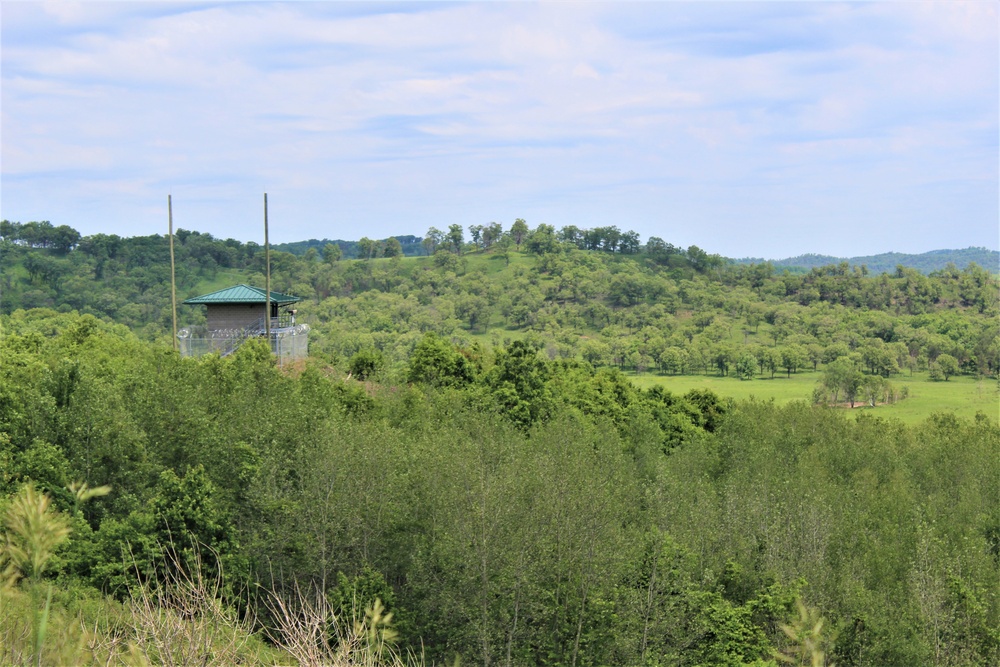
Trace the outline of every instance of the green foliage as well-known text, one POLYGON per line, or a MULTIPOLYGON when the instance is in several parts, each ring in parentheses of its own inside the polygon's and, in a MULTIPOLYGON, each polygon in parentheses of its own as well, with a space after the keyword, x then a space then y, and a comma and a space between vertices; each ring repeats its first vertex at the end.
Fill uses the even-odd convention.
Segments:
POLYGON ((735 366, 735 370, 737 377, 741 380, 752 380, 757 373, 758 359, 747 352, 739 357, 735 366))
POLYGON ((700 390, 696 389, 688 392, 683 397, 695 406, 700 414, 698 425, 703 427, 708 432, 714 432, 721 424, 729 408, 716 394, 709 390, 700 390))
POLYGON ((832 402, 837 403, 841 401, 847 401, 853 407, 864 380, 864 376, 851 361, 844 359, 840 359, 829 364, 825 370, 821 382, 823 386, 832 396, 832 402))
POLYGON ((551 394, 547 386, 551 372, 548 362, 540 358, 538 349, 523 341, 514 341, 510 346, 502 350, 497 351, 493 368, 484 376, 484 383, 490 392, 490 403, 514 422, 524 428, 528 428, 533 424, 550 416, 553 408, 551 394))
POLYGON ((511 227, 510 236, 519 251, 521 245, 529 234, 529 229, 524 219, 517 218, 511 227))
POLYGON ((424 383, 434 386, 462 386, 472 381, 475 374, 475 368, 469 357, 433 333, 428 333, 417 344, 411 356, 407 379, 411 382, 424 383))
POLYGON ((439 270, 457 273, 461 273, 463 264, 460 257, 450 249, 446 248, 440 248, 435 251, 433 259, 434 264, 439 270))
POLYGON ((326 592, 326 596, 334 614, 340 619, 360 619, 364 617, 365 610, 374 609, 377 603, 383 611, 397 617, 397 621, 394 625, 396 631, 400 630, 398 609, 396 609, 395 594, 392 588, 381 573, 366 565, 357 576, 349 578, 342 572, 337 572, 337 584, 326 592))
POLYGON ((325 263, 332 264, 341 259, 342 255, 342 251, 340 245, 331 243, 328 243, 323 247, 322 256, 325 263))
POLYGON ((545 255, 556 251, 559 247, 554 228, 550 225, 541 224, 529 234, 525 243, 525 247, 528 252, 538 255, 545 255))
POLYGON ((957 359, 949 354, 940 354, 935 361, 936 367, 943 379, 946 381, 952 376, 958 374, 959 370, 959 365, 957 359))
POLYGON ((383 242, 382 256, 389 258, 403 256, 404 252, 401 244, 398 238, 393 237, 388 239, 383 242))
POLYGON ((139 582, 161 578, 160 568, 192 568, 197 564, 208 576, 215 576, 225 569, 236 581, 246 575, 245 564, 238 556, 238 541, 229 516, 220 506, 215 488, 202 465, 197 465, 181 477, 169 469, 161 473, 149 503, 140 509, 135 510, 123 521, 110 520, 103 523, 96 537, 103 556, 102 562, 94 570, 95 580, 104 587, 121 592, 137 578, 139 582))
MULTIPOLYGON (((776 273, 772 264, 731 265, 693 245, 685 251, 657 238, 640 247, 636 235, 613 227, 553 229, 543 223, 532 233, 520 219, 506 235, 500 223, 470 226, 474 241, 466 247, 463 229, 429 230, 423 255, 445 250, 433 260, 400 257, 421 244, 417 236, 354 243, 309 240, 272 254, 274 288, 309 298, 298 315, 313 328, 313 350, 326 361, 344 363, 363 347, 382 351, 390 377, 402 377, 416 338, 430 330, 446 338, 489 337, 491 325, 530 335, 553 356, 581 358, 639 372, 703 373, 712 368, 727 377, 744 354, 756 357, 761 376, 783 370, 787 376, 856 351, 866 372, 888 377, 946 354, 956 358, 959 374, 995 375, 1000 369, 1000 338, 991 319, 998 315, 996 279, 978 266, 946 267, 930 276, 902 267, 890 274, 870 275, 847 264, 818 267, 804 274, 776 273), (604 355, 592 344, 607 326, 615 328, 617 350, 604 355), (354 258, 362 245, 364 261, 333 261, 337 251, 354 258), (327 261, 315 261, 318 249, 326 250, 327 261)), ((165 237, 123 238, 100 234, 83 238, 65 254, 41 243, 10 241, 4 264, 5 312, 21 307, 45 306, 78 311, 126 324, 146 339, 166 339, 170 321, 165 237)), ((237 282, 260 283, 263 269, 259 246, 178 230, 178 272, 182 298, 237 282)), ((180 326, 204 322, 202 309, 183 307, 180 326)), ((8 223, 11 239, 21 234, 17 223, 8 223)))
POLYGON ((363 349, 354 354, 351 358, 348 365, 350 373, 359 380, 364 380, 372 378, 379 372, 384 365, 384 360, 383 356, 379 351, 371 349, 363 349))
MULTIPOLYGON (((162 590, 197 565, 208 580, 220 578, 218 618, 236 606, 276 629, 280 613, 252 595, 238 602, 235 592, 262 582, 287 601, 298 591, 320 591, 320 604, 368 617, 367 646, 386 646, 393 630, 404 648, 424 648, 429 660, 521 664, 764 664, 807 645, 822 614, 822 652, 840 665, 980 664, 996 662, 998 557, 1000 434, 991 415, 967 421, 942 414, 913 426, 804 405, 722 399, 695 376, 686 395, 654 386, 661 378, 624 373, 712 374, 764 376, 747 386, 798 385, 823 374, 820 402, 884 403, 901 368, 916 366, 910 402, 923 392, 973 386, 972 373, 995 373, 995 282, 975 270, 874 277, 839 266, 798 275, 722 265, 696 247, 683 251, 653 244, 657 259, 633 251, 628 232, 564 230, 555 235, 558 248, 531 257, 509 247, 506 262, 493 261, 508 243, 484 226, 459 256, 335 262, 283 256, 275 280, 316 290, 301 316, 314 323, 316 359, 298 369, 278 369, 266 345, 254 340, 228 358, 184 359, 100 318, 132 306, 107 299, 107 309, 82 315, 34 309, 0 316, 0 483, 8 496, 28 481, 47 492, 75 536, 54 550, 40 576, 53 582, 53 610, 64 587, 94 583, 131 605, 133 592, 162 590), (64 486, 76 478, 112 482, 116 492, 86 504, 64 486), (924 364, 955 358, 959 376, 936 385, 918 381, 924 364), (820 611, 797 617, 793 602, 802 594, 820 611), (377 384, 342 380, 349 369, 357 377, 374 368, 377 384), (590 242, 606 246, 593 253, 572 246, 590 242)), ((54 262, 86 261, 65 280, 151 280, 139 258, 157 255, 157 244, 90 236, 54 262)), ((224 263, 260 267, 257 253, 186 232, 180 243, 204 263, 188 275, 202 280, 224 263)), ((61 298, 39 270, 28 280, 19 254, 16 268, 44 298, 61 298)), ((985 401, 996 395, 993 380, 981 383, 985 401)))

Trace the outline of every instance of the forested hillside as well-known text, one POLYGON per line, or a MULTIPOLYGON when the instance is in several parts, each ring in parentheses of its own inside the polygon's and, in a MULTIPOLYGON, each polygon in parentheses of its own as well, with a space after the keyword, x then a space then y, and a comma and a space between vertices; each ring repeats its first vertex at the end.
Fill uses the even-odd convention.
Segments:
MULTIPOLYGON (((733 265, 694 246, 684 250, 654 237, 640 245, 637 235, 612 228, 555 230, 543 224, 531 231, 520 219, 508 230, 474 228, 469 244, 457 224, 446 235, 431 229, 424 244, 434 256, 377 258, 392 243, 372 242, 368 260, 342 260, 336 246, 297 255, 272 252, 273 289, 305 298, 299 317, 313 325, 312 354, 344 369, 358 352, 374 354, 381 377, 400 377, 415 343, 430 331, 458 343, 498 347, 508 340, 525 339, 552 358, 583 359, 596 367, 609 366, 641 373, 737 375, 748 378, 824 368, 839 359, 868 374, 888 378, 901 372, 930 371, 942 379, 955 374, 995 375, 1000 364, 997 279, 974 263, 961 270, 952 266, 927 276, 906 267, 877 277, 843 263, 810 270, 804 276, 778 272, 771 264, 733 265)), ((169 261, 166 239, 158 236, 128 238, 100 235, 58 242, 41 238, 32 225, 4 224, 1 313, 34 306, 86 313, 127 325, 145 339, 164 340, 170 330, 169 261)), ((181 300, 240 282, 263 285, 262 247, 181 230, 177 234, 177 278, 181 300)), ((204 322, 202 308, 181 307, 181 326, 204 322)))
MULTIPOLYGON (((303 297, 297 316, 311 325, 309 361, 281 369, 255 339, 227 358, 180 359, 171 349, 168 245, 163 237, 88 236, 42 223, 4 223, 0 252, 0 494, 6 545, 0 553, 0 647, 13 663, 160 664, 188 649, 201 652, 189 662, 309 664, 324 650, 355 650, 372 664, 462 661, 482 665, 756 665, 834 663, 841 666, 984 665, 1000 662, 1000 437, 996 411, 969 419, 931 413, 917 425, 824 406, 905 401, 903 378, 947 388, 957 376, 975 376, 996 402, 1000 344, 997 278, 975 264, 925 274, 906 268, 875 276, 842 263, 791 275, 768 264, 734 265, 695 246, 684 249, 616 229, 530 228, 520 219, 511 228, 430 230, 421 242, 428 256, 403 257, 389 241, 369 241, 363 259, 347 260, 338 246, 272 253, 272 288, 303 297), (750 383, 780 375, 815 377, 814 391, 787 405, 636 386, 634 376, 734 376, 750 383)), ((263 248, 194 232, 177 231, 178 284, 181 299, 242 282, 263 285, 263 248)), ((205 321, 201 308, 181 307, 182 325, 205 321)))

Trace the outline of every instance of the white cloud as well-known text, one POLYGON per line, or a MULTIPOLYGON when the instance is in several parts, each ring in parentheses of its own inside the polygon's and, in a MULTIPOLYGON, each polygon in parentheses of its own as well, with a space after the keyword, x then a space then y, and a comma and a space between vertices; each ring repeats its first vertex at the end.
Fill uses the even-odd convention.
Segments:
POLYGON ((845 4, 526 4, 405 5, 403 12, 328 3, 162 4, 3 5, 3 216, 14 219, 49 218, 90 233, 117 224, 161 225, 156 211, 165 188, 194 197, 188 225, 224 236, 243 234, 246 205, 266 187, 291 215, 284 239, 355 235, 362 217, 369 236, 420 232, 444 218, 463 224, 523 216, 533 223, 614 224, 665 237, 664 224, 680 235, 710 234, 681 240, 732 255, 810 251, 848 254, 891 249, 892 235, 858 237, 829 233, 831 219, 908 221, 941 216, 942 201, 960 208, 961 226, 919 241, 931 246, 996 243, 997 117, 997 24, 995 7, 987 3, 845 4), (925 187, 949 174, 958 179, 968 203, 925 187), (813 217, 824 222, 808 235, 790 234, 813 217), (117 199, 103 207, 96 191, 117 199))

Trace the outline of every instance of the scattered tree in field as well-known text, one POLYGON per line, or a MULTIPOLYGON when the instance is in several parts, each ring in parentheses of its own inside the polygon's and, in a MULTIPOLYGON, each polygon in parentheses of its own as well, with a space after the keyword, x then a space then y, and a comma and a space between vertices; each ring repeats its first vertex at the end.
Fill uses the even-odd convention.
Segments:
POLYGON ((529 252, 538 255, 544 255, 556 251, 559 247, 554 228, 549 225, 542 224, 529 234, 525 243, 525 249, 529 252))
POLYGON ((428 255, 433 255, 442 242, 444 235, 441 231, 432 226, 428 230, 422 242, 423 247, 428 255))
POLYGON ((827 365, 823 372, 821 383, 831 397, 833 403, 846 402, 853 408, 864 379, 863 375, 852 362, 846 359, 840 359, 827 365))
POLYGON ((958 374, 960 367, 956 358, 948 354, 940 354, 933 364, 939 372, 944 381, 948 381, 951 376, 958 374))
POLYGON ((453 224, 449 226, 448 234, 443 238, 449 250, 459 256, 462 252, 464 241, 464 234, 462 226, 457 224, 453 224))
POLYGON ((743 354, 738 359, 735 366, 735 370, 737 377, 741 380, 752 380, 755 376, 758 363, 758 360, 750 354, 743 354))
POLYGON ((518 217, 513 224, 510 231, 510 235, 516 248, 519 250, 523 242, 529 234, 529 229, 525 220, 518 217))
POLYGON ((780 348, 779 352, 781 360, 781 366, 786 369, 787 375, 790 378, 791 373, 796 372, 800 368, 807 363, 807 356, 805 351, 799 345, 791 345, 780 348))
POLYGON ((367 260, 374 258, 378 255, 380 244, 376 241, 372 240, 367 237, 362 237, 358 242, 358 251, 360 258, 367 260))
POLYGON ((879 375, 867 375, 862 379, 861 386, 861 392, 866 403, 871 407, 876 407, 877 403, 889 402, 894 395, 894 390, 893 385, 879 375))
POLYGON ((387 258, 400 257, 403 255, 402 245, 398 239, 394 237, 390 237, 383 242, 382 255, 387 258))
POLYGON ((498 242, 504 234, 502 225, 496 222, 492 222, 483 227, 481 238, 484 250, 490 250, 492 246, 498 242))
POLYGON ((484 229, 484 225, 470 225, 469 228, 471 243, 478 248, 484 248, 484 245, 482 237, 484 229))

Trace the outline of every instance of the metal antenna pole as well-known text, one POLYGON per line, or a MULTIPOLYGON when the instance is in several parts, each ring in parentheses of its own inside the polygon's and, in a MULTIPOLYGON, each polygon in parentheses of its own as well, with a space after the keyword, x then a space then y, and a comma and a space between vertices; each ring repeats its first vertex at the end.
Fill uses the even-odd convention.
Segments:
POLYGON ((266 277, 266 287, 265 334, 268 342, 268 346, 272 348, 271 337, 271 328, 270 271, 269 248, 268 221, 267 193, 264 193, 264 229, 265 251, 266 277))
POLYGON ((172 211, 172 197, 168 193, 168 216, 171 277, 172 318, 172 338, 174 352, 178 351, 177 324, 176 280, 175 275, 174 232, 173 234, 172 211))

